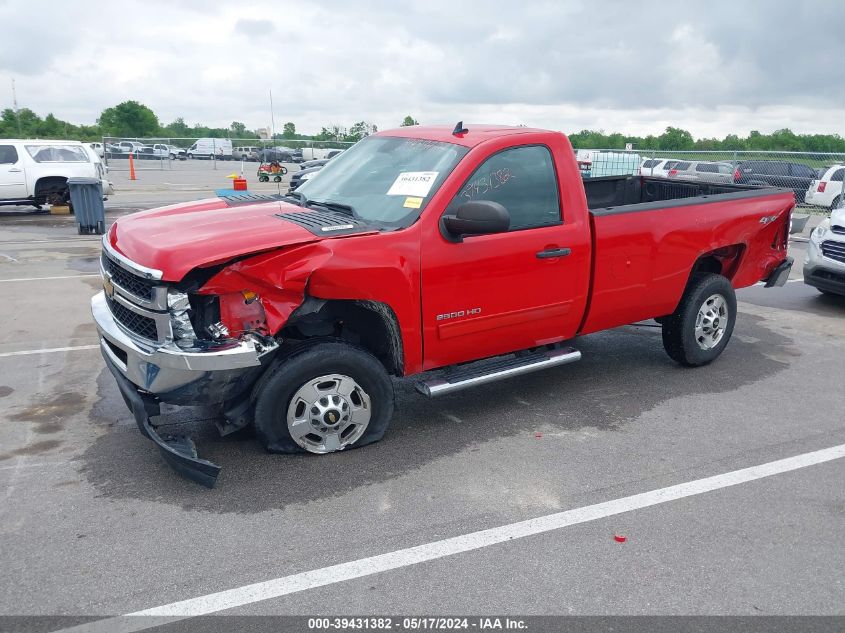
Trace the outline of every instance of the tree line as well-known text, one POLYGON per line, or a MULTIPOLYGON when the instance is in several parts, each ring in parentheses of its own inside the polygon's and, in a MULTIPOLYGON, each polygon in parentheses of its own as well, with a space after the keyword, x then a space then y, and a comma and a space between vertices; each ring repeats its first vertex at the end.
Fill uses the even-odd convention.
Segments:
MULTIPOLYGON (((127 101, 102 111, 95 125, 78 125, 60 120, 51 113, 42 118, 28 108, 19 110, 5 109, 0 116, 0 138, 68 138, 91 141, 107 136, 126 138, 190 138, 207 137, 214 138, 259 139, 258 132, 248 129, 244 123, 235 121, 227 128, 217 128, 196 124, 190 127, 181 116, 165 126, 150 108, 135 101, 127 101)), ((733 151, 753 150, 766 151, 845 152, 845 140, 837 134, 797 134, 786 128, 767 134, 755 131, 744 137, 732 133, 722 138, 694 138, 689 131, 675 127, 667 127, 663 134, 642 137, 601 131, 584 130, 568 135, 575 149, 624 149, 627 143, 632 143, 635 150, 710 150, 733 151)), ((306 135, 298 133, 294 122, 284 122, 281 132, 273 135, 274 140, 302 140, 354 142, 377 131, 376 125, 363 120, 348 126, 334 123, 323 126, 318 134, 306 135)), ((417 125, 418 121, 408 114, 399 126, 417 125)))
MULTIPOLYGON (((149 107, 135 101, 127 101, 102 111, 95 125, 78 125, 58 119, 51 113, 42 118, 26 107, 17 111, 7 108, 0 113, 0 138, 16 138, 75 139, 95 142, 103 137, 130 138, 210 138, 259 139, 258 131, 248 129, 243 122, 233 121, 229 127, 211 127, 200 124, 189 126, 181 116, 165 126, 149 107)), ((319 134, 309 135, 297 133, 295 122, 285 122, 281 132, 273 135, 274 140, 292 139, 326 141, 354 142, 377 131, 377 126, 367 121, 359 121, 348 127, 340 124, 324 125, 319 134)))
POLYGON ((704 138, 696 139, 686 130, 670 126, 659 136, 650 135, 642 137, 613 133, 607 134, 602 131, 583 130, 569 135, 570 140, 576 149, 624 149, 627 143, 631 143, 634 149, 639 151, 652 150, 669 150, 673 151, 696 150, 743 151, 788 151, 818 153, 845 153, 845 140, 837 134, 796 134, 787 128, 781 129, 769 134, 753 131, 746 137, 730 134, 721 139, 717 138, 704 138))

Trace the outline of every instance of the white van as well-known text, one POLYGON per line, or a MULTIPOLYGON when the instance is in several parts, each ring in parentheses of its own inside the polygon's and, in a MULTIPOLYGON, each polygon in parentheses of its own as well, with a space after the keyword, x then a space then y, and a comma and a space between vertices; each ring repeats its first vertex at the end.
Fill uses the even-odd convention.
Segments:
MULTIPOLYGON (((0 205, 32 205, 38 208, 45 203, 56 204, 66 204, 69 199, 67 180, 71 177, 86 177, 104 180, 104 169, 94 149, 78 141, 0 139, 0 205)), ((107 186, 104 181, 104 191, 107 186)))
POLYGON ((187 149, 187 158, 197 158, 223 160, 233 160, 233 147, 230 139, 218 138, 199 138, 192 146, 187 149))

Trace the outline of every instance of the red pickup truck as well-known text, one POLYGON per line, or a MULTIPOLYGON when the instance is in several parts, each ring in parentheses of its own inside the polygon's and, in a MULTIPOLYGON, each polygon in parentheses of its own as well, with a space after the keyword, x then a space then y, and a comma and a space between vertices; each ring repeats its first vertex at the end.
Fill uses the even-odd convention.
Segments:
POLYGON ((159 434, 149 417, 159 414, 159 403, 221 405, 220 431, 224 434, 254 423, 258 438, 269 451, 325 453, 369 444, 382 438, 394 413, 392 376, 405 377, 444 367, 435 377, 421 377, 417 388, 427 397, 580 359, 580 353, 567 345, 579 336, 651 318, 662 324, 663 344, 670 358, 690 367, 712 362, 729 342, 737 314, 734 289, 765 281, 768 286, 783 285, 791 267, 786 244, 795 196, 788 190, 622 176, 582 181, 571 145, 564 134, 520 127, 462 127, 413 127, 371 135, 326 165, 319 175, 288 195, 244 195, 175 205, 121 217, 104 237, 101 263, 105 289, 91 300, 103 355, 141 429, 180 473, 212 487, 220 467, 199 458, 189 437, 159 434))

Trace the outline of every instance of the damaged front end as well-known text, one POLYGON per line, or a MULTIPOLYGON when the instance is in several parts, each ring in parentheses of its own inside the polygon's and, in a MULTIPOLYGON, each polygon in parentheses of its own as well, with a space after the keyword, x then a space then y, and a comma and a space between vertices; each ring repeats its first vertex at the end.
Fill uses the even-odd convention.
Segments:
POLYGON ((193 442, 185 436, 159 434, 150 418, 159 414, 159 402, 186 405, 220 405, 231 417, 223 426, 224 432, 246 425, 249 417, 243 404, 248 401, 251 387, 275 356, 279 344, 268 332, 264 310, 257 294, 246 290, 204 295, 202 285, 221 269, 210 269, 188 277, 177 285, 162 281, 162 273, 131 262, 113 249, 105 236, 101 262, 104 290, 92 299, 92 312, 100 336, 101 350, 108 367, 115 377, 123 397, 143 434, 156 443, 167 462, 180 474, 209 487, 214 486, 220 467, 198 457, 193 442))

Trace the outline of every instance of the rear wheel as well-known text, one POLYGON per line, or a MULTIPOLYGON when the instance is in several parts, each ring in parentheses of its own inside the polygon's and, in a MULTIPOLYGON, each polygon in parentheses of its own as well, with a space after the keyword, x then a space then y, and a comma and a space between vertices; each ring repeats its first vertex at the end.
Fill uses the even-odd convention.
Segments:
POLYGON ((392 383, 382 364, 368 352, 344 342, 327 341, 303 346, 293 350, 272 367, 256 388, 255 425, 258 438, 268 451, 285 453, 306 452, 321 454, 367 445, 382 438, 392 418, 394 403, 392 383))
POLYGON ((841 204, 841 195, 835 198, 832 202, 830 207, 831 211, 840 208, 841 204))
POLYGON ((729 280, 719 274, 707 274, 693 279, 685 291, 679 306, 674 313, 663 320, 662 336, 664 347, 670 358, 683 365, 690 366, 698 366, 710 363, 721 354, 731 337, 736 320, 736 296, 729 280))

